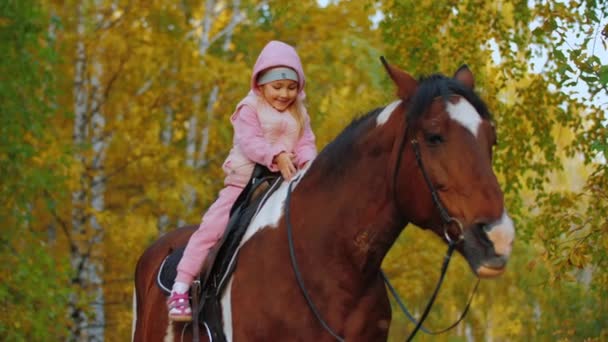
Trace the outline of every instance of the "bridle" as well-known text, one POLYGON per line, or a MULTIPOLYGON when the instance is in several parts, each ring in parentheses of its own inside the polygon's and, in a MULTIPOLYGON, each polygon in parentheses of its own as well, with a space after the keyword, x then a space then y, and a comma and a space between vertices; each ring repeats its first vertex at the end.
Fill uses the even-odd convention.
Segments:
MULTIPOLYGON (((474 295, 479 285, 479 278, 468 301, 460 317, 452 324, 447 328, 437 331, 431 331, 427 329, 422 325, 427 317, 434 302, 445 277, 452 255, 457 245, 464 240, 464 230, 463 225, 457 218, 451 217, 439 198, 437 191, 430 178, 424 166, 421 155, 419 144, 416 139, 412 139, 411 144, 415 154, 418 168, 422 173, 428 188, 431 193, 432 199, 435 207, 438 211, 443 222, 444 232, 444 236, 448 244, 448 246, 441 269, 441 273, 433 293, 429 300, 423 313, 420 319, 416 320, 408 311, 394 288, 382 270, 380 270, 381 275, 387 286, 404 313, 412 322, 416 323, 416 327, 410 334, 406 341, 411 341, 418 330, 434 335, 448 331, 458 325, 464 318, 468 311, 474 295), (459 230, 456 238, 451 238, 448 230, 451 225, 455 225, 459 230)), ((290 256, 293 270, 298 284, 311 310, 324 329, 338 341, 344 341, 344 339, 332 329, 322 317, 318 309, 310 297, 302 279, 297 262, 293 240, 293 236, 290 213, 290 202, 292 189, 292 185, 298 182, 299 178, 289 182, 286 196, 285 211, 286 226, 290 256)), ((407 124, 404 137, 399 147, 398 156, 393 175, 393 193, 395 204, 399 208, 396 186, 398 174, 407 139, 407 124)))
MULTIPOLYGON (((453 253, 457 245, 464 240, 464 231, 463 224, 456 218, 450 216, 441 201, 438 195, 435 187, 431 181, 422 160, 419 144, 416 139, 412 139, 411 143, 415 154, 417 165, 423 176, 431 194, 433 202, 440 215, 443 222, 444 232, 444 236, 448 244, 448 246, 441 269, 441 273, 434 290, 421 317, 417 322, 414 318, 408 311, 402 301, 384 273, 382 272, 382 276, 390 291, 398 303, 403 312, 412 322, 416 323, 416 327, 410 334, 406 341, 411 341, 419 329, 430 335, 436 335, 448 331, 458 325, 464 318, 468 312, 471 303, 479 284, 479 278, 460 317, 452 324, 446 328, 436 331, 431 331, 421 326, 427 317, 440 289, 446 274, 453 253), (454 239, 451 238, 448 230, 450 225, 455 225, 458 229, 458 236, 454 239)), ((396 194, 396 183, 406 138, 404 138, 400 146, 399 155, 393 178, 393 185, 395 202, 398 202, 396 194)))
MULTIPOLYGON (((464 228, 462 222, 456 218, 451 216, 441 201, 437 192, 436 188, 433 184, 423 162, 420 149, 420 144, 414 137, 411 141, 411 145, 414 151, 417 165, 422 174, 428 189, 430 191, 433 203, 439 214, 443 224, 444 232, 444 236, 448 244, 448 246, 441 269, 441 272, 435 288, 420 319, 416 320, 409 312, 394 288, 382 270, 381 274, 391 293, 399 305, 403 312, 416 326, 407 339, 407 341, 411 341, 419 329, 430 335, 440 334, 453 328, 459 324, 467 314, 474 295, 479 285, 479 278, 460 317, 452 324, 446 328, 436 331, 431 331, 421 326, 427 317, 440 289, 444 279, 452 256, 456 246, 464 240, 464 228), (451 238, 449 232, 449 227, 454 224, 458 230, 458 234, 455 239, 451 238)), ((397 194, 397 184, 399 171, 407 140, 409 125, 405 124, 404 134, 398 151, 398 155, 392 178, 394 203, 399 209, 399 202, 397 194)), ((439 96, 433 100, 445 99, 443 96, 439 96)))

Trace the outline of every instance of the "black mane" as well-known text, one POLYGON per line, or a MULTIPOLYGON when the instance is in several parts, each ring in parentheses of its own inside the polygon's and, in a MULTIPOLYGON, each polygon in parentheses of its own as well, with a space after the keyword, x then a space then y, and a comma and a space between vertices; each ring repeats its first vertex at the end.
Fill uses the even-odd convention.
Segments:
POLYGON ((409 103, 408 110, 408 123, 416 120, 421 116, 437 97, 442 97, 447 101, 451 95, 459 95, 465 98, 476 110, 483 119, 491 119, 491 115, 485 104, 474 91, 465 86, 460 82, 456 80, 440 74, 435 74, 427 77, 420 78, 418 87, 416 93, 409 103))
POLYGON ((348 173, 351 167, 350 163, 357 158, 346 158, 343 156, 352 156, 358 153, 357 148, 356 140, 369 130, 376 126, 375 117, 386 107, 379 107, 355 119, 334 139, 320 151, 319 155, 315 159, 314 164, 322 165, 321 174, 332 182, 341 178, 343 174, 348 173))

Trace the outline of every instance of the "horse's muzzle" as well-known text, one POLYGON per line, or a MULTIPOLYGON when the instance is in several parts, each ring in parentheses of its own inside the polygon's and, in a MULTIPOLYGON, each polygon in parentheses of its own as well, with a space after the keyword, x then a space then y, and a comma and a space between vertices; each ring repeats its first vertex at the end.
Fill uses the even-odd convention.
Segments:
POLYGON ((465 242, 463 246, 463 254, 469 263, 474 273, 481 278, 486 278, 497 277, 505 272, 507 263, 511 253, 515 234, 513 222, 505 211, 502 216, 497 220, 493 222, 485 224, 477 224, 465 231, 465 242))

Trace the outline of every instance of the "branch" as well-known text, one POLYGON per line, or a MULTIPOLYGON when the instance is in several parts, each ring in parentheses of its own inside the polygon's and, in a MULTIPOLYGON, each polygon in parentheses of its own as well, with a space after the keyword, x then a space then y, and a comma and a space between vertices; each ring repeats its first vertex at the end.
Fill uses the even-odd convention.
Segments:
POLYGON ((136 162, 145 157, 151 157, 158 156, 158 155, 151 153, 147 154, 142 154, 133 159, 131 159, 126 163, 110 172, 106 173, 106 174, 103 178, 99 179, 97 183, 91 180, 92 186, 96 185, 100 183, 106 182, 112 178, 114 176, 119 173, 123 171, 129 166, 133 163, 136 162))
MULTIPOLYGON (((111 29, 124 19, 129 14, 132 7, 132 2, 133 1, 129 0, 123 11, 122 15, 117 18, 113 20, 111 19, 107 20, 107 18, 111 16, 114 12, 114 9, 110 9, 105 11, 104 16, 97 24, 95 28, 95 31, 111 29)), ((100 9, 100 13, 103 13, 104 11, 100 9)))

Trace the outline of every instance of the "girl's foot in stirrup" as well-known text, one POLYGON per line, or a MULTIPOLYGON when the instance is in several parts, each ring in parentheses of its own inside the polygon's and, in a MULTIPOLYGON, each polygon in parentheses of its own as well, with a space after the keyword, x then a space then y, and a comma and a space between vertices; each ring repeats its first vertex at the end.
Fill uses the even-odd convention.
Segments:
POLYGON ((169 320, 177 322, 188 322, 192 321, 192 314, 189 301, 188 293, 179 294, 181 293, 172 292, 167 302, 169 314, 169 320))

